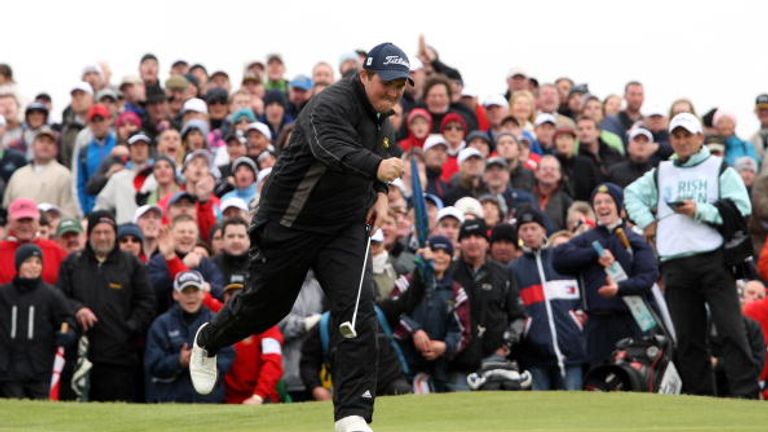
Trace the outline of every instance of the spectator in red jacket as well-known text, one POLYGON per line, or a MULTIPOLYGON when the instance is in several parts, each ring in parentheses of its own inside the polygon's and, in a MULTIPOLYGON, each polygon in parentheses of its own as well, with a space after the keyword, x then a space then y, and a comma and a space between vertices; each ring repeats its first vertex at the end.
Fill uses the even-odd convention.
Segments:
POLYGON ((47 239, 37 237, 39 227, 40 213, 35 202, 26 198, 18 198, 11 203, 8 209, 8 222, 7 229, 8 235, 5 241, 0 241, 0 284, 10 283, 16 275, 16 269, 14 263, 15 250, 23 243, 35 243, 43 252, 43 269, 42 278, 44 282, 52 285, 56 284, 60 266, 67 254, 65 250, 55 242, 47 239))
POLYGON ((422 148, 425 141, 432 129, 432 118, 428 111, 422 108, 415 108, 408 114, 406 123, 408 134, 407 138, 403 139, 399 143, 400 148, 405 152, 414 147, 422 148))
MULTIPOLYGON (((235 360, 225 377, 225 402, 233 404, 260 405, 266 403, 277 403, 281 401, 277 389, 277 385, 283 374, 283 363, 282 354, 283 336, 277 325, 261 333, 252 335, 242 340, 235 345, 235 360)), ((233 283, 225 287, 224 295, 225 303, 244 286, 240 283, 233 283)))

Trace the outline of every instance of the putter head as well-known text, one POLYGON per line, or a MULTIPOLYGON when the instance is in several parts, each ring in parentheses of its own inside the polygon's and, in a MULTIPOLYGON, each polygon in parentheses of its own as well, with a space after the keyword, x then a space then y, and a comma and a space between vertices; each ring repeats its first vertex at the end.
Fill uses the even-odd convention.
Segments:
POLYGON ((339 326, 339 331, 341 335, 345 338, 349 339, 358 337, 354 327, 350 321, 346 321, 339 326))

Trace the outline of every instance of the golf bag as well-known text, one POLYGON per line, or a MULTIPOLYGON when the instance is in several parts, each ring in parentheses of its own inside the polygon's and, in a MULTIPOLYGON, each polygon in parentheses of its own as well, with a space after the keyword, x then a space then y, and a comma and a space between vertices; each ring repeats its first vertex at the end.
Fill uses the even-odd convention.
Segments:
POLYGON ((635 308, 640 308, 640 314, 634 314, 638 311, 633 309, 633 315, 640 326, 640 322, 651 320, 653 327, 638 339, 632 338, 625 338, 616 343, 616 348, 607 364, 594 367, 587 372, 584 382, 584 389, 590 391, 624 391, 679 394, 682 386, 681 380, 672 360, 674 356, 674 340, 670 335, 663 323, 646 302, 642 301, 634 303, 635 308))
POLYGON ((483 360, 481 368, 478 372, 471 373, 467 377, 467 383, 472 390, 530 390, 532 383, 532 375, 527 371, 520 372, 516 362, 500 358, 494 359, 483 360))

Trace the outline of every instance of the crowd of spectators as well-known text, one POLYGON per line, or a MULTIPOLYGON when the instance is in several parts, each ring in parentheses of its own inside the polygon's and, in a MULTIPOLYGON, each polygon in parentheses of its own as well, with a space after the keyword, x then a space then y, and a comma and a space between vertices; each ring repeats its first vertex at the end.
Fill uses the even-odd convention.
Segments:
MULTIPOLYGON (((394 127, 390 151, 405 160, 406 174, 389 186, 389 212, 382 228, 372 236, 371 263, 379 322, 379 394, 470 390, 466 377, 490 361, 510 361, 532 374, 534 390, 583 389, 585 372, 610 360, 618 340, 644 336, 622 297, 641 296, 652 302, 652 289, 665 291, 677 336, 676 364, 686 393, 756 398, 768 374, 765 358, 768 318, 764 283, 768 278, 768 193, 768 94, 758 94, 753 106, 761 128, 748 138, 736 135, 737 116, 724 108, 698 107, 683 97, 664 107, 646 107, 643 83, 629 80, 620 94, 598 95, 566 76, 544 83, 521 68, 512 68, 496 94, 480 95, 467 91, 459 67, 446 64, 422 38, 410 65, 414 82, 388 119, 394 127), (750 247, 736 273, 724 264, 722 225, 729 226, 740 216, 748 217, 740 232, 750 247), (720 186, 708 189, 688 180, 686 193, 664 186, 682 167, 709 166, 711 160, 720 186), (427 212, 427 243, 419 245, 412 176, 419 176, 427 212), (618 263, 627 279, 613 280, 605 271, 618 263), (726 308, 739 292, 742 305, 726 308), (607 251, 595 252, 595 241, 607 251)), ((171 64, 163 81, 160 60, 150 53, 140 59, 136 73, 114 81, 106 64, 86 65, 73 82, 60 123, 51 122, 52 97, 42 91, 24 106, 11 66, 0 63, 0 238, 0 398, 48 398, 57 347, 65 347, 59 398, 97 401, 269 403, 332 399, 330 328, 323 292, 310 270, 293 311, 277 326, 219 352, 220 381, 212 394, 200 397, 192 388, 188 370, 194 332, 249 282, 249 223, 281 149, 290 144, 295 120, 308 100, 340 79, 355 80, 366 53, 359 50, 343 54, 335 65, 321 60, 308 73, 286 78, 283 58, 277 53, 247 64, 241 82, 232 82, 229 73, 179 59, 171 64)))

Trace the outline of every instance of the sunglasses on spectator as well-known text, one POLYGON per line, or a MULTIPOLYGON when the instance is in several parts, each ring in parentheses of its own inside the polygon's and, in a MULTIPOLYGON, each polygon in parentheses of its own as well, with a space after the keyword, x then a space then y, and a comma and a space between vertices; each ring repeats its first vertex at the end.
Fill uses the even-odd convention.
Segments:
POLYGON ((121 244, 134 243, 141 243, 141 242, 138 238, 131 236, 126 236, 122 238, 121 237, 120 242, 121 244))
POLYGON ((464 129, 461 125, 455 124, 450 124, 445 127, 445 130, 450 130, 463 131, 464 129))

